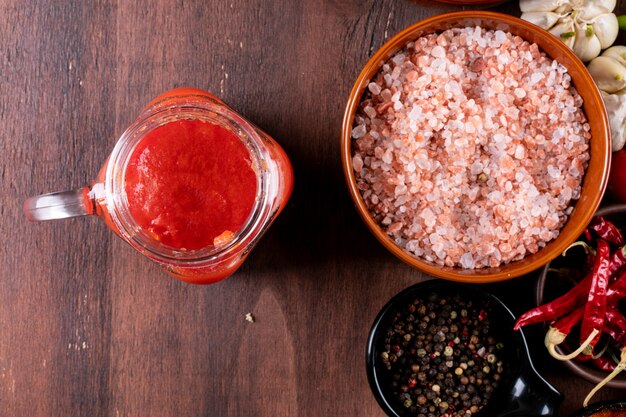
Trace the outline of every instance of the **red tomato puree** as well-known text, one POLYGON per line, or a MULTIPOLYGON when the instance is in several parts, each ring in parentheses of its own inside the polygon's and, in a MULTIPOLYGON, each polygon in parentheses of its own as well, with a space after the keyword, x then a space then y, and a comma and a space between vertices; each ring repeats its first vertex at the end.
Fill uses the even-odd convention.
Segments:
POLYGON ((131 214, 140 227, 163 244, 180 249, 194 250, 228 242, 242 227, 253 209, 257 188, 257 177, 252 165, 250 152, 236 135, 223 127, 210 123, 197 120, 177 120, 159 127, 148 133, 132 153, 125 175, 125 188, 131 214))

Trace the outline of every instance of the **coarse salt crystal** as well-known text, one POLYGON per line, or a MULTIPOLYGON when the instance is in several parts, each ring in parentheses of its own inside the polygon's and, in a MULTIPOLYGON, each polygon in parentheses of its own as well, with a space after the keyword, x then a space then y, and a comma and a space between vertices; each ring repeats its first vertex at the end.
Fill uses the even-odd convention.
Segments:
POLYGON ((379 95, 381 91, 381 87, 376 83, 374 82, 372 82, 368 84, 368 88, 371 93, 375 95, 379 95))
POLYGON ((363 137, 367 132, 367 129, 365 125, 359 125, 352 129, 352 136, 354 139, 358 139, 363 137))
POLYGON ((364 109, 364 111, 371 120, 377 116, 377 113, 375 109, 371 106, 366 106, 364 109))
POLYGON ((438 46, 433 47, 433 48, 431 51, 431 55, 436 58, 441 58, 445 57, 446 53, 443 47, 438 45, 438 46))
POLYGON ((475 161, 471 166, 470 171, 472 175, 477 175, 481 173, 483 169, 483 164, 479 161, 475 161))
POLYGON ((515 88, 514 93, 516 97, 521 99, 522 98, 526 97, 526 92, 524 89, 520 88, 515 88))
POLYGON ((402 53, 398 53, 392 58, 392 62, 397 65, 398 65, 402 64, 405 60, 405 55, 402 53))
POLYGON ((393 157, 392 153, 389 149, 383 154, 382 158, 381 158, 384 163, 389 164, 393 161, 393 157))
POLYGON ((358 173, 361 172, 361 171, 363 167, 363 161, 361 157, 357 154, 358 155, 354 155, 352 161, 354 170, 358 173))
POLYGON ((464 253, 461 257, 460 259, 460 263, 463 268, 469 269, 473 269, 474 267, 474 260, 472 254, 468 253, 464 253))
POLYGON ((531 85, 537 84, 540 81, 546 77, 541 73, 540 72, 536 72, 531 75, 531 85))
POLYGON ((495 31, 494 36, 495 41, 500 44, 504 43, 506 41, 507 35, 506 33, 500 30, 496 30, 498 31, 495 31))
MULTIPOLYGON (((395 67, 391 74, 391 76, 394 81, 398 80, 402 72, 402 67, 398 66, 396 67, 395 67)), ((395 85, 399 85, 394 82, 393 84, 395 85)))

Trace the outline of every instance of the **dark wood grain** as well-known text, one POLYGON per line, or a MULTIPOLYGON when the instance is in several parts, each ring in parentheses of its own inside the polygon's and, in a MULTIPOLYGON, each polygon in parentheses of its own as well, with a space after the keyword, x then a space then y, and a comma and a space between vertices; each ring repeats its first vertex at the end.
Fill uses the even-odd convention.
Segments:
MULTIPOLYGON (((416 20, 461 7, 427 1, 377 0, 268 1, 132 1, 52 2, 0 0, 0 262, 3 266, 0 282, 0 416, 15 416, 383 416, 369 391, 363 368, 366 335, 377 312, 392 295, 424 277, 395 259, 378 244, 356 215, 345 189, 339 159, 339 135, 343 108, 354 79, 372 54, 391 36, 416 20), (27 224, 20 205, 29 195, 79 187, 93 179, 119 136, 146 103, 163 91, 180 86, 194 86, 212 91, 278 140, 292 157, 297 183, 288 207, 235 276, 219 284, 199 288, 171 279, 117 238, 94 217, 42 224, 27 224), (243 318, 249 311, 257 318, 253 324, 243 318)), ((560 416, 570 415, 591 387, 545 357, 538 333, 531 338, 539 369, 566 395, 560 416)), ((511 303, 518 313, 532 305, 533 276, 490 288, 511 303)), ((606 389, 598 398, 625 398, 624 391, 606 389)), ((493 9, 520 14, 515 0, 493 9)))

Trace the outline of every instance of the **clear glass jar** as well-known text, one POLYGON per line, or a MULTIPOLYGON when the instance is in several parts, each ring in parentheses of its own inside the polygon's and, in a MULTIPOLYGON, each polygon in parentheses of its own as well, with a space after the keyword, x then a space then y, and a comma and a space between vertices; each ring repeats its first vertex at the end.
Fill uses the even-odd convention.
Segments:
POLYGON ((122 135, 93 184, 76 190, 37 196, 28 199, 24 205, 26 217, 32 221, 45 221, 87 215, 97 215, 117 234, 143 255, 156 262, 169 274, 179 279, 196 284, 206 284, 216 282, 229 276, 241 265, 249 253, 286 204, 293 186, 293 173, 288 157, 280 146, 270 137, 238 114, 218 98, 202 90, 184 88, 172 90, 161 95, 145 107, 138 118, 122 135), (212 123, 226 129, 236 135, 249 151, 257 178, 256 196, 253 208, 244 225, 226 243, 193 250, 181 249, 165 245, 144 230, 132 216, 125 188, 125 175, 132 153, 140 142, 156 128, 178 120, 195 120, 212 123))

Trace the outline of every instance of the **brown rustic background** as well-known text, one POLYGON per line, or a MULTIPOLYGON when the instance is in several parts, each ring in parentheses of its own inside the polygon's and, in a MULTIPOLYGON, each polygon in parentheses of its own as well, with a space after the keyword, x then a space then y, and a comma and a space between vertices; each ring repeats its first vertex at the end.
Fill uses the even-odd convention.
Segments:
MULTIPOLYGON (((370 56, 393 34, 419 19, 460 8, 427 1, 386 0, 78 1, 0 0, 0 285, 0 416, 153 416, 383 416, 368 388, 364 368, 365 337, 377 312, 391 296, 423 277, 384 251, 357 216, 345 189, 339 161, 339 135, 344 104, 355 78, 370 56), (292 157, 297 185, 287 208, 238 273, 220 284, 198 287, 171 279, 117 238, 96 217, 29 225, 20 211, 23 200, 30 195, 79 187, 93 179, 119 136, 146 103, 160 93, 177 86, 193 86, 212 91, 277 139, 292 157), (249 311, 257 318, 254 324, 243 319, 249 311)), ((560 415, 567 416, 580 405, 591 384, 571 376, 564 368, 546 359, 538 333, 531 341, 539 369, 566 395, 560 415)), ((512 303, 517 313, 532 306, 533 276, 490 287, 512 303)), ((626 391, 604 390, 599 398, 626 398, 626 391)), ((519 14, 516 0, 493 9, 519 14)), ((622 0, 617 8, 626 11, 622 0)))

